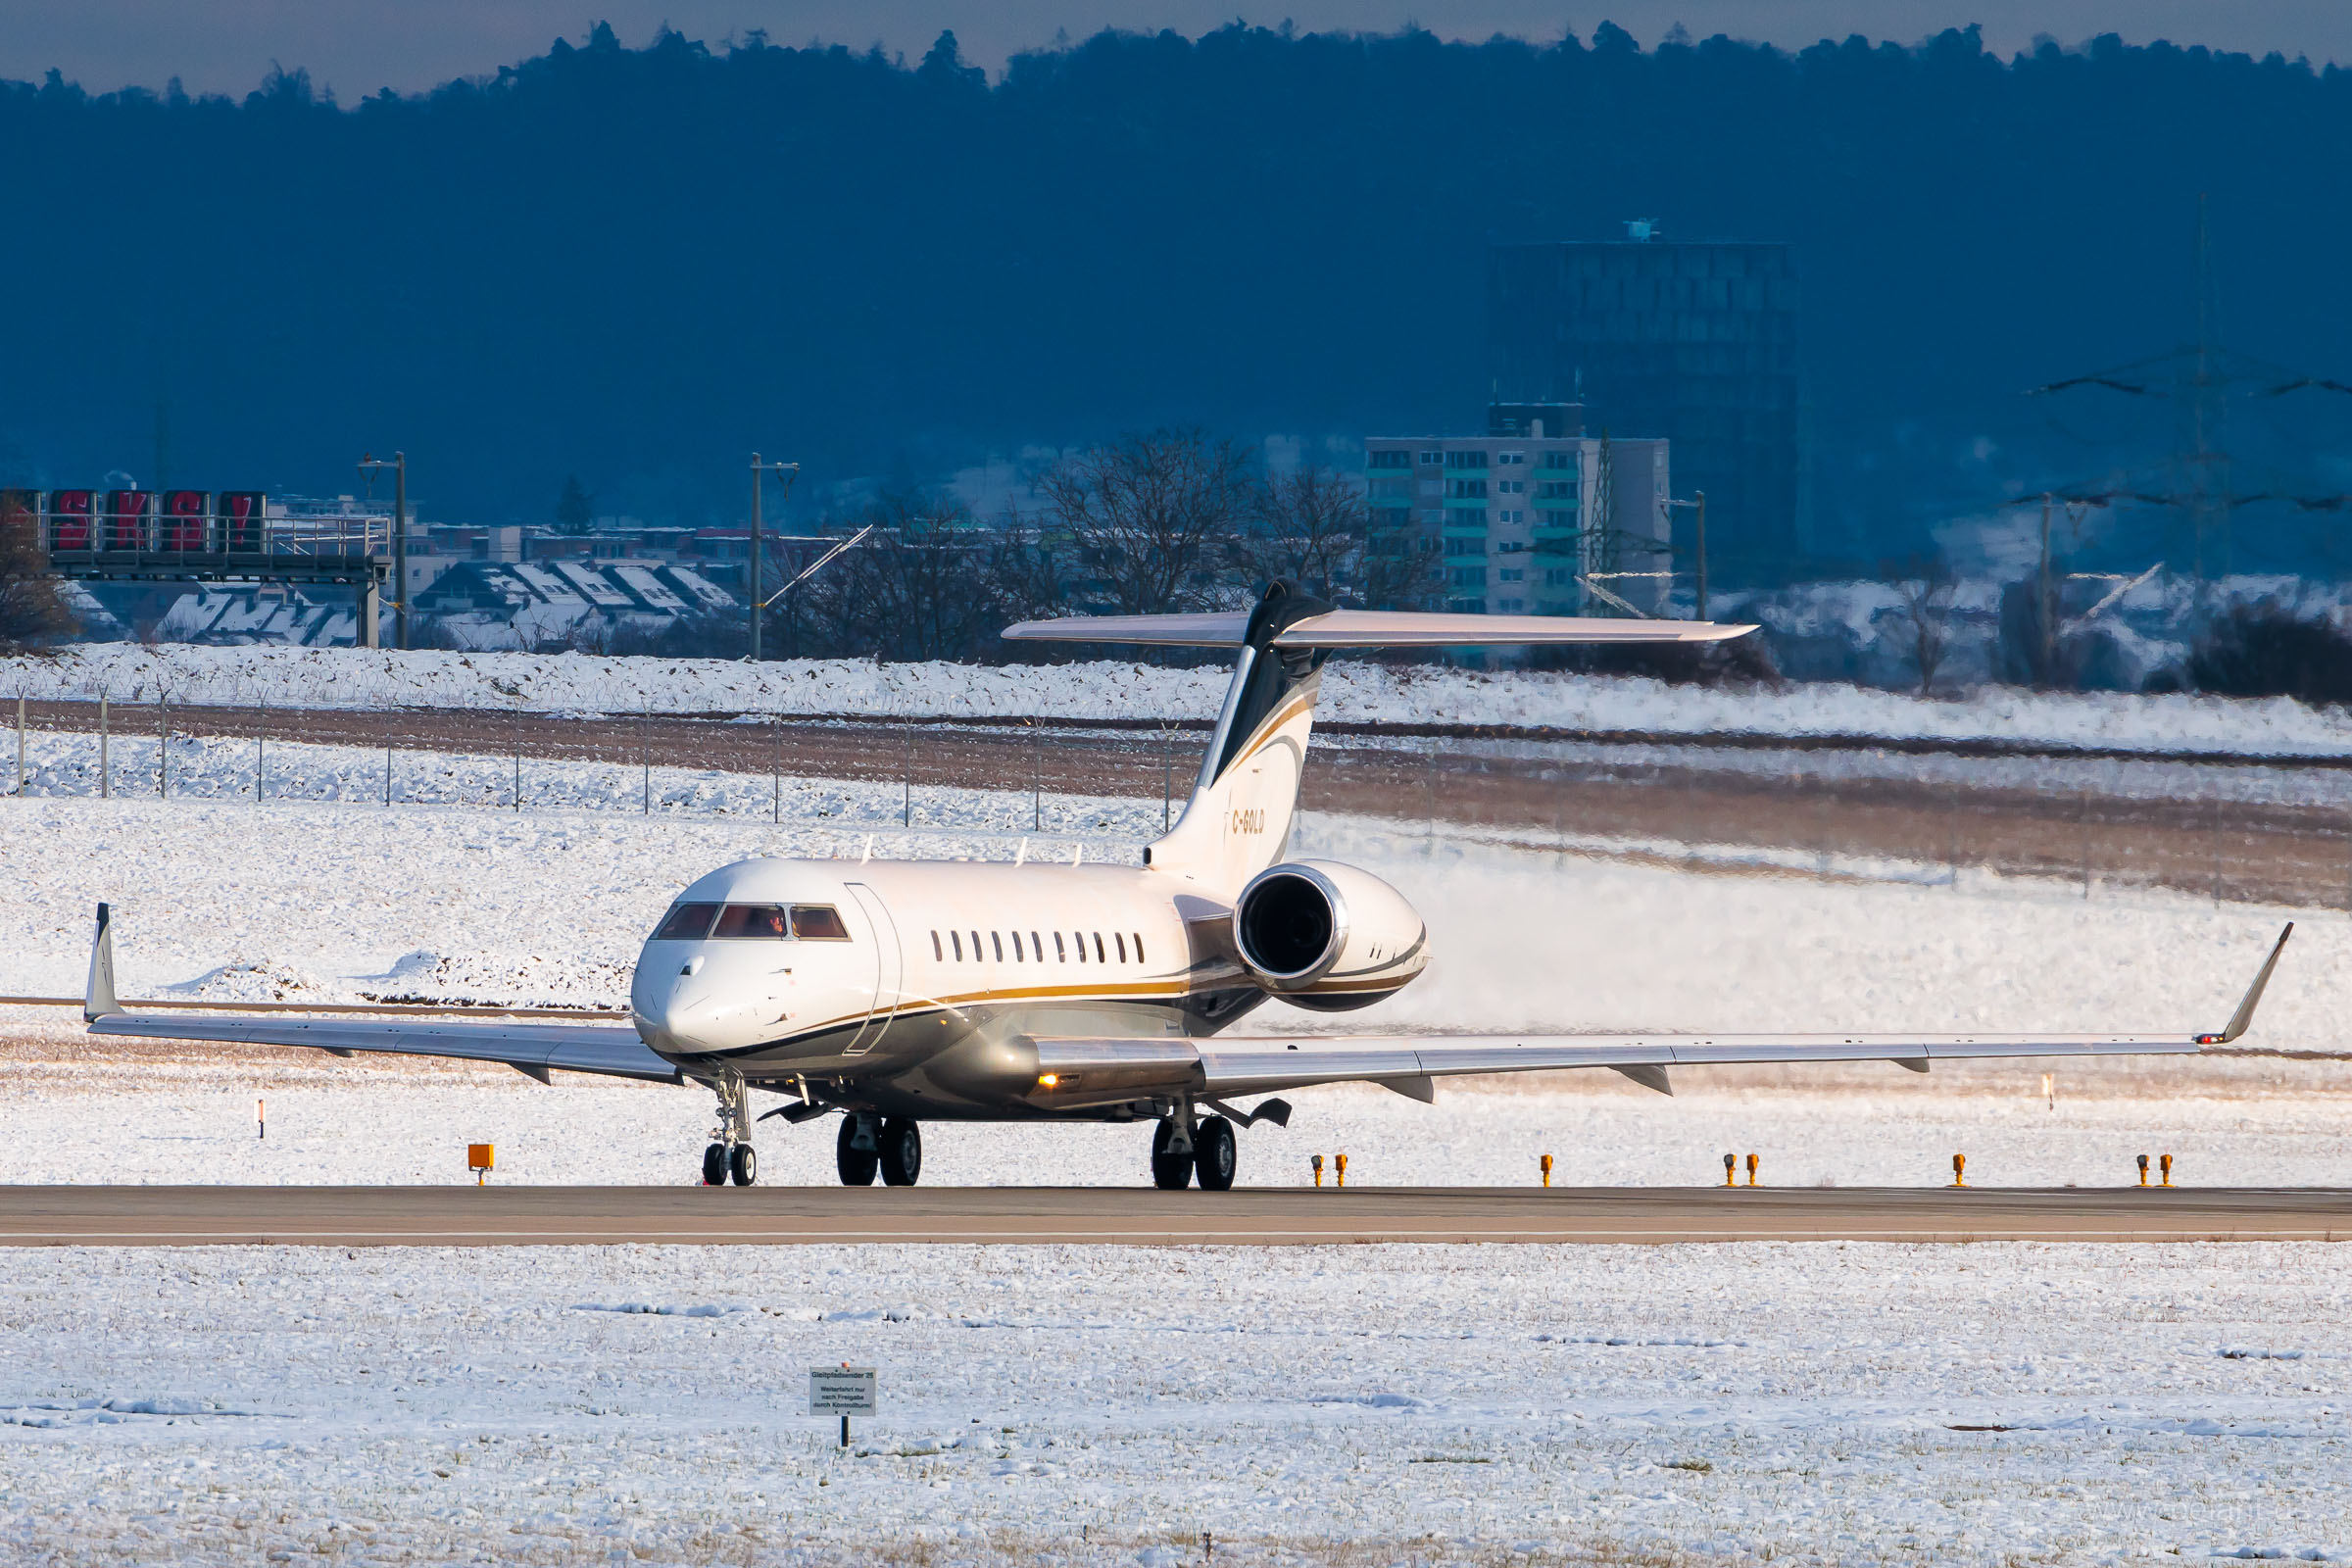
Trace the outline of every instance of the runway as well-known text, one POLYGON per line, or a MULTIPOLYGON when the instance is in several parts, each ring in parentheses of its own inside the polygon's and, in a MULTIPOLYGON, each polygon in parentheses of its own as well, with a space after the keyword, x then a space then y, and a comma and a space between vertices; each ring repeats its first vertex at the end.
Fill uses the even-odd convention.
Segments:
POLYGON ((1280 1246, 1395 1243, 1644 1244, 1756 1241, 2051 1242, 2352 1241, 2352 1189, 1244 1189, 1223 1194, 1097 1188, 229 1187, 0 1187, 0 1246, 497 1246, 648 1244, 810 1245, 887 1243, 1280 1246))

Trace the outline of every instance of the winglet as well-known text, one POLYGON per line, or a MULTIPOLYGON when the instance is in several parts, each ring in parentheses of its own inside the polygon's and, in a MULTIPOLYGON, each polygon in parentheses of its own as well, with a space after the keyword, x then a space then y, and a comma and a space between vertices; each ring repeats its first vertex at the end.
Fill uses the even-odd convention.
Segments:
POLYGON ((2246 1033, 2279 957, 2294 928, 2291 920, 2286 925, 2224 1031, 2218 1035, 2201 1035, 2195 1038, 2198 1045, 2226 1044, 2233 1042, 2246 1033))
POLYGON ((122 1012, 116 994, 111 909, 109 904, 99 903, 96 912, 96 929, 85 993, 85 1021, 94 1022, 103 1017, 122 1012))

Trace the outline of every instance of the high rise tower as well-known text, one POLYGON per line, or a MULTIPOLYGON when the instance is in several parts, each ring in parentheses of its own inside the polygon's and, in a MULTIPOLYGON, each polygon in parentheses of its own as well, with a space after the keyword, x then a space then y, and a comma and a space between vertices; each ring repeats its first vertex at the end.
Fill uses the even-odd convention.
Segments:
MULTIPOLYGON (((1776 243, 1679 242, 1634 237, 1621 241, 1495 245, 1489 248, 1487 324, 1491 374, 1500 399, 1570 399, 1583 404, 1588 431, 1666 437, 1672 444, 1675 487, 1684 495, 1702 490, 1708 495, 1710 551, 1720 575, 1770 580, 1793 570, 1802 543, 1803 477, 1798 282, 1791 246, 1776 243)), ((1689 549, 1687 512, 1676 521, 1677 547, 1689 549)), ((1629 233, 1647 233, 1646 224, 1629 224, 1629 233)))

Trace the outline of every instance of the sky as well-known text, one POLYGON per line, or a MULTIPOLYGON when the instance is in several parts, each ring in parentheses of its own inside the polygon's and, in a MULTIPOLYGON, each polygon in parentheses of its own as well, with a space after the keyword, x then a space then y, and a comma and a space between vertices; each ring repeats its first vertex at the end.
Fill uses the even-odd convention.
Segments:
POLYGON ((175 75, 190 92, 250 92, 273 67, 304 70, 347 103, 385 86, 410 92, 541 54, 558 35, 579 40, 596 20, 609 20, 627 44, 645 44, 663 23, 712 44, 757 27, 780 43, 874 44, 917 59, 944 27, 955 30, 969 61, 997 69, 1008 54, 1114 26, 1200 34, 1240 17, 1253 24, 1295 23, 1301 30, 1393 30, 1412 21, 1446 37, 1480 39, 1498 32, 1548 41, 1567 28, 1588 39, 1602 20, 1617 22, 1647 47, 1679 23, 1694 37, 1718 32, 1793 47, 1854 33, 1911 43, 1950 25, 1982 24, 1987 45, 2007 54, 2045 34, 2069 45, 2111 30, 2137 44, 2159 38, 2252 53, 2352 63, 2352 3, 2340 0, 1291 0, 1255 15, 1219 0, 0 0, 0 79, 35 79, 52 67, 95 92, 133 84, 161 88, 175 75))

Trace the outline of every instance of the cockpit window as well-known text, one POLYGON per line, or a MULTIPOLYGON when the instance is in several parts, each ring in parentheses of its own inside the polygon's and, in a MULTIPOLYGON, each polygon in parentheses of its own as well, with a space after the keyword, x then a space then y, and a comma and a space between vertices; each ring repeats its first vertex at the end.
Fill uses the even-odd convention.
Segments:
POLYGON ((720 906, 706 903, 679 904, 672 908, 655 933, 655 940, 702 940, 707 936, 720 906))
POLYGON ((791 912, 794 934, 805 940, 850 941, 851 936, 836 909, 826 906, 793 906, 791 912))
POLYGON ((729 905, 722 909, 711 935, 716 940, 788 940, 792 934, 784 906, 754 905, 729 905))

